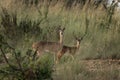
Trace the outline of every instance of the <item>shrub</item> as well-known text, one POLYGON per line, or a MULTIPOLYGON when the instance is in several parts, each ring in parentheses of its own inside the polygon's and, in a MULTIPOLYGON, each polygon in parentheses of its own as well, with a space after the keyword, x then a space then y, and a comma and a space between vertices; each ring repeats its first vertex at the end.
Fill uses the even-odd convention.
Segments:
POLYGON ((0 48, 4 61, 5 62, 0 63, 1 64, 2 64, 0 68, 0 73, 1 79, 9 79, 14 80, 12 79, 23 80, 39 80, 48 79, 52 79, 51 75, 53 71, 53 59, 54 58, 50 57, 50 55, 45 55, 40 58, 33 59, 34 57, 38 57, 37 56, 33 56, 35 53, 32 52, 32 50, 28 50, 23 56, 21 53, 21 51, 18 51, 10 46, 7 42, 0 41, 1 43, 1 48, 0 48), (7 47, 8 49, 9 47, 9 52, 10 50, 12 51, 7 54, 12 54, 12 56, 9 56, 7 57, 5 52, 7 47), (6 48, 5 46, 6 44, 6 48))

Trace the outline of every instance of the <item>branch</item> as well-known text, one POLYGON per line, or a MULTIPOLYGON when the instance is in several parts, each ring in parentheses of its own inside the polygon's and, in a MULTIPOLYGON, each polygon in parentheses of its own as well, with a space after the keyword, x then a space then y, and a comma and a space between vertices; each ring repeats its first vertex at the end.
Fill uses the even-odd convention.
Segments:
MULTIPOLYGON (((1 43, 5 45, 7 45, 7 47, 11 49, 15 55, 15 59, 17 60, 17 63, 19 67, 20 68, 16 70, 21 70, 22 73, 24 73, 20 62, 18 58, 14 48, 10 46, 7 42, 5 42, 4 38, 1 34, 0 37, 1 35, 1 39, 3 39, 1 43)), ((15 69, 9 62, 3 50, 2 49, 1 47, 0 49, 6 62, 12 69, 15 69)))
POLYGON ((8 60, 3 50, 2 49, 1 47, 0 49, 1 51, 6 63, 10 66, 9 67, 15 70, 19 70, 17 71, 21 70, 14 67, 16 66, 11 65, 8 60))
POLYGON ((3 50, 0 48, 1 51, 6 63, 10 66, 11 66, 3 50))

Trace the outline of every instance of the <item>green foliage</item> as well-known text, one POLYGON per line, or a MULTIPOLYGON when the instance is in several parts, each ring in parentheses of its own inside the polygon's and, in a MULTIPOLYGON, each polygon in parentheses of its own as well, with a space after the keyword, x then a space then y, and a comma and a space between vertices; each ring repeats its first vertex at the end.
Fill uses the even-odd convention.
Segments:
POLYGON ((36 19, 38 20, 32 20, 27 17, 27 16, 22 18, 21 16, 21 18, 17 15, 16 11, 15 13, 11 12, 9 12, 6 8, 2 8, 1 19, 1 25, 2 33, 0 34, 3 34, 5 38, 10 44, 11 45, 15 47, 16 47, 21 44, 23 43, 18 44, 20 43, 17 42, 26 42, 30 43, 31 42, 31 38, 32 40, 34 37, 38 37, 41 33, 42 35, 42 30, 40 26, 39 26, 42 20, 38 19, 40 20, 36 19))
POLYGON ((21 37, 22 38, 24 36, 29 34, 30 36, 30 34, 37 35, 41 32, 41 27, 40 29, 39 24, 42 22, 38 20, 37 21, 33 21, 28 18, 27 16, 24 18, 20 20, 19 19, 17 15, 17 13, 10 13, 7 9, 3 8, 2 7, 1 20, 1 24, 5 31, 4 30, 4 34, 7 35, 5 36, 11 39, 12 39, 14 35, 14 39, 20 39, 17 37, 21 37))
MULTIPOLYGON (((0 78, 3 80, 3 78, 6 80, 14 80, 11 78, 18 79, 26 79, 31 80, 29 79, 35 80, 33 79, 39 80, 52 78, 51 75, 55 73, 55 76, 57 73, 57 76, 53 79, 62 80, 78 80, 80 79, 85 80, 89 79, 90 80, 119 80, 119 71, 112 69, 107 71, 103 71, 91 72, 84 68, 84 64, 79 64, 80 59, 120 59, 120 24, 120 16, 115 11, 115 6, 112 6, 106 9, 105 11, 97 8, 93 10, 92 4, 94 3, 93 0, 89 0, 91 1, 89 5, 86 5, 90 2, 87 3, 88 0, 48 0, 51 2, 45 2, 42 0, 14 0, 17 2, 15 3, 11 3, 7 5, 5 4, 1 4, 1 6, 5 6, 6 8, 2 7, 0 17, 0 36, 0 49, 1 49, 0 54, 0 78), (57 37, 56 29, 60 24, 62 27, 66 27, 66 28, 63 40, 65 45, 74 46, 75 41, 73 36, 73 32, 74 32, 79 36, 84 36, 84 33, 87 33, 80 45, 80 49, 75 56, 75 61, 72 61, 70 56, 63 56, 61 59, 61 64, 57 65, 58 71, 54 72, 53 73, 52 67, 53 69, 53 56, 49 54, 50 53, 45 54, 39 58, 35 56, 33 51, 31 49, 32 42, 33 43, 40 40, 49 41, 54 41, 58 42, 59 41, 55 38, 57 37), (88 10, 82 11, 82 9, 87 6, 88 10), (85 32, 85 30, 87 26, 89 31, 85 32), (18 7, 14 8, 12 7, 15 6, 20 6, 18 7), (22 1, 22 4, 19 3, 22 1)), ((95 3, 95 6, 99 7, 101 3, 95 3)))
MULTIPOLYGON (((48 55, 43 56, 40 58, 35 58, 38 56, 34 56, 35 52, 34 54, 32 50, 28 50, 23 56, 21 53, 21 51, 18 51, 13 48, 6 42, 6 44, 4 41, 4 44, 1 40, 1 45, 2 45, 0 49, 3 59, 3 62, 1 62, 2 66, 1 64, 0 71, 0 77, 2 80, 7 79, 14 80, 12 79, 23 80, 34 80, 32 79, 37 80, 50 79, 52 78, 51 75, 53 71, 53 58, 48 55), (9 48, 9 53, 6 54, 6 49, 7 48, 9 48), (4 46, 6 45, 6 48, 4 50, 4 46), (7 55, 8 54, 12 54, 11 56, 7 55), (10 51, 11 49, 11 53, 10 51)), ((3 39, 2 35, 1 36, 3 39)))
MULTIPOLYGON (((19 50, 25 51, 22 49, 26 49, 31 48, 31 44, 36 41, 40 40, 51 41, 58 41, 56 38, 56 31, 57 25, 62 25, 62 27, 65 26, 67 30, 65 31, 64 38, 64 44, 72 46, 75 42, 72 33, 75 32, 78 36, 82 36, 84 35, 86 26, 88 26, 88 30, 87 34, 84 39, 80 46, 80 51, 77 53, 80 53, 80 58, 85 59, 99 59, 97 58, 103 59, 110 58, 114 58, 118 59, 120 55, 119 52, 119 43, 120 43, 118 35, 119 35, 119 28, 120 30, 119 23, 119 15, 117 19, 116 17, 115 10, 115 6, 111 6, 108 10, 107 12, 97 10, 93 12, 88 10, 89 11, 79 11, 71 9, 70 11, 65 10, 61 11, 57 10, 52 10, 52 8, 49 3, 40 7, 34 9, 33 7, 33 15, 34 15, 38 18, 37 19, 31 18, 30 13, 26 13, 27 16, 19 15, 17 14, 19 13, 9 12, 9 10, 2 8, 1 19, 1 33, 4 34, 5 37, 10 44, 15 47, 19 48, 19 50), (41 14, 39 16, 34 14, 41 14), (87 13, 89 12, 90 14, 87 13)), ((30 8, 28 8, 28 11, 32 9, 30 8)), ((62 8, 61 6, 60 9, 62 8)))

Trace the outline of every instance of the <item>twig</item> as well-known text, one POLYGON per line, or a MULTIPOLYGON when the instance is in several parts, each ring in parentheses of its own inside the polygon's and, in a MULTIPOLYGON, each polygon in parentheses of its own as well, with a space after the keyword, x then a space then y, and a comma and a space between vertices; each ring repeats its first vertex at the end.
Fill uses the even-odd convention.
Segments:
POLYGON ((3 50, 2 49, 1 47, 0 49, 2 53, 6 63, 10 66, 11 66, 3 50))
POLYGON ((5 60, 5 61, 9 66, 11 68, 15 70, 19 70, 18 71, 21 69, 16 68, 12 65, 10 64, 3 50, 2 49, 1 47, 0 49, 1 51, 5 60))

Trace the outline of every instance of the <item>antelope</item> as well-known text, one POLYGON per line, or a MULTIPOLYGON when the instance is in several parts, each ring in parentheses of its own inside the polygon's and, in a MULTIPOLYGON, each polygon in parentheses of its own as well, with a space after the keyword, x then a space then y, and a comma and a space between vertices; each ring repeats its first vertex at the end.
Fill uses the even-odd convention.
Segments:
MULTIPOLYGON (((48 52, 57 53, 59 51, 63 44, 63 35, 65 28, 61 28, 60 25, 58 30, 59 34, 59 41, 57 42, 51 42, 45 41, 41 41, 34 43, 33 43, 32 47, 35 52, 36 50, 37 55, 39 56, 43 54, 44 52, 48 52)), ((56 53, 55 55, 54 53, 54 61, 55 59, 56 53)))
POLYGON ((79 49, 80 48, 80 44, 81 42, 88 32, 88 28, 89 22, 87 18, 86 19, 86 27, 84 35, 81 37, 77 37, 74 33, 73 31, 73 35, 76 40, 76 45, 72 46, 68 46, 64 45, 62 46, 61 50, 58 51, 57 56, 56 65, 61 58, 66 52, 70 52, 68 53, 71 54, 73 60, 74 59, 73 54, 74 56, 79 49))
POLYGON ((83 40, 83 37, 79 38, 75 37, 76 41, 76 45, 72 46, 69 46, 63 45, 61 50, 59 51, 58 51, 57 55, 57 59, 56 63, 58 63, 58 62, 65 53, 68 52, 71 56, 74 61, 74 57, 73 57, 77 52, 78 51, 79 51, 81 41, 83 40))

